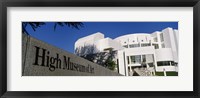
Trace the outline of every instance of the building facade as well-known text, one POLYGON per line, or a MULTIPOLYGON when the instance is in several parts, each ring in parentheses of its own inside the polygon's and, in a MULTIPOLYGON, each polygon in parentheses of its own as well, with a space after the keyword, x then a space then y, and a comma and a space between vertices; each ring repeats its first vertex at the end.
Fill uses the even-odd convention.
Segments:
POLYGON ((137 33, 120 36, 114 39, 109 38, 105 38, 103 34, 99 32, 82 38, 76 41, 75 46, 75 54, 79 56, 82 54, 86 55, 92 53, 107 52, 108 50, 111 51, 116 51, 117 53, 115 56, 115 62, 116 62, 118 66, 117 68, 119 73, 126 76, 139 75, 145 76, 150 75, 150 76, 155 75, 156 72, 178 72, 178 30, 175 30, 171 28, 167 28, 161 31, 157 31, 150 34, 146 33, 137 33), (91 48, 92 46, 92 50, 86 50, 90 48, 91 48))

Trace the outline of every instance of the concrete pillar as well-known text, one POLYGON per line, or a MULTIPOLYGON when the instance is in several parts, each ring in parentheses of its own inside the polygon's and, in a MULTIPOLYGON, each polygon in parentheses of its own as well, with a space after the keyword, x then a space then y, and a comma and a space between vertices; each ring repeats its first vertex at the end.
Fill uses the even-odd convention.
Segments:
POLYGON ((148 70, 149 66, 148 63, 146 63, 146 67, 148 70))
POLYGON ((140 55, 140 60, 142 68, 143 68, 143 64, 142 55, 140 55))
POLYGON ((156 53, 152 54, 153 56, 153 60, 155 61, 153 61, 155 65, 154 68, 155 66, 155 72, 157 69, 157 60, 155 54, 156 53))
POLYGON ((129 73, 131 77, 133 74, 133 69, 132 71, 131 66, 129 66, 130 70, 130 72, 129 73))
POLYGON ((141 47, 141 42, 139 42, 139 47, 141 47))
POLYGON ((123 52, 123 60, 122 60, 124 63, 126 76, 128 76, 128 64, 126 55, 124 51, 123 52))
POLYGON ((155 77, 155 71, 154 69, 153 74, 155 77))
POLYGON ((132 72, 131 65, 130 67, 130 72, 132 72))
POLYGON ((131 64, 131 56, 128 57, 129 61, 129 64, 131 64))
POLYGON ((148 76, 148 72, 145 68, 145 75, 148 76))
POLYGON ((163 68, 164 76, 168 76, 166 74, 166 70, 164 69, 163 68))

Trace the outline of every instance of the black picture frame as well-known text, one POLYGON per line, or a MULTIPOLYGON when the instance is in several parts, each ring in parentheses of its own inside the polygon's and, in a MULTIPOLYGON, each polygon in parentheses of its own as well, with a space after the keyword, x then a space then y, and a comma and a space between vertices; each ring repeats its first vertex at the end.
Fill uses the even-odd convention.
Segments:
MULTIPOLYGON (((169 98, 198 98, 200 97, 199 92, 200 94, 199 85, 200 68, 199 65, 199 49, 200 45, 199 41, 200 35, 199 36, 200 30, 200 0, 95 0, 42 0, 1 0, 0 3, 0 16, 1 14, 0 21, 0 57, 0 96, 3 98, 33 98, 37 97, 48 98, 54 98, 68 97, 77 98, 84 97, 91 98, 95 97, 96 98, 103 97, 134 98, 169 98), (74 91, 76 92, 70 91, 65 92, 47 91, 38 92, 40 91, 33 92, 29 91, 7 91, 7 36, 7 7, 193 7, 193 26, 194 24, 193 31, 193 47, 193 77, 194 80, 193 85, 193 91, 138 91, 108 91, 110 92, 102 91, 74 91)), ((182 82, 186 82, 188 81, 184 81, 182 82)))

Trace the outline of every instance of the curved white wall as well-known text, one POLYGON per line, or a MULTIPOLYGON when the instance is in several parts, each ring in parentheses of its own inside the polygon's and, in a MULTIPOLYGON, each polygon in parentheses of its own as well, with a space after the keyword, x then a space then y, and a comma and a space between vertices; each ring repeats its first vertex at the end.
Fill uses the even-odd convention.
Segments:
POLYGON ((119 44, 121 43, 117 43, 119 42, 113 40, 110 38, 105 38, 103 39, 102 39, 96 42, 95 44, 96 46, 100 51, 104 51, 104 49, 112 48, 114 50, 119 50, 124 48, 119 44))
POLYGON ((93 34, 79 39, 75 42, 75 50, 76 48, 81 49, 81 47, 90 46, 94 46, 96 48, 96 52, 103 52, 105 48, 106 49, 112 48, 114 50, 118 50, 123 49, 123 48, 120 43, 116 41, 111 39, 112 38, 104 38, 104 35, 103 34, 98 32, 98 33, 93 34))
POLYGON ((173 56, 171 48, 162 48, 160 49, 155 49, 155 52, 157 61, 173 61, 173 56))
POLYGON ((96 33, 91 35, 78 39, 75 43, 75 50, 77 46, 78 47, 86 45, 92 45, 97 41, 101 39, 104 39, 104 35, 102 33, 98 32, 96 33))
POLYGON ((134 43, 145 42, 149 42, 151 39, 152 41, 151 34, 141 33, 137 34, 130 34, 118 37, 113 40, 115 40, 121 43, 121 45, 134 44, 134 43))

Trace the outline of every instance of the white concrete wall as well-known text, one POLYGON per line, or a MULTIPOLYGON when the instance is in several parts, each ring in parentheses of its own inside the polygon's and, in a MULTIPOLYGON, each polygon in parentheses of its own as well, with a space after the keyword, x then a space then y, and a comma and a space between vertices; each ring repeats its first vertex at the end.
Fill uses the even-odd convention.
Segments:
POLYGON ((150 42, 148 41, 152 39, 151 38, 150 34, 144 33, 140 33, 136 34, 130 34, 121 36, 114 39, 115 40, 121 43, 122 47, 124 45, 137 43, 140 42, 138 43, 143 42, 150 42))
POLYGON ((164 42, 166 45, 165 44, 166 48, 172 48, 172 51, 176 51, 177 50, 176 47, 174 35, 174 32, 172 28, 167 28, 162 31, 164 36, 164 42))
POLYGON ((157 31, 151 34, 152 37, 157 37, 157 42, 154 41, 153 43, 157 43, 159 48, 163 47, 161 45, 161 41, 160 36, 161 32, 157 31))
MULTIPOLYGON (((128 64, 127 60, 127 56, 142 55, 150 54, 155 55, 155 50, 153 46, 148 46, 150 47, 144 47, 132 48, 128 48, 124 49, 125 54, 125 58, 124 58, 126 62, 124 63, 128 66, 141 66, 141 64, 128 64)), ((146 60, 149 62, 152 61, 153 58, 146 58, 150 60, 146 60)))
POLYGON ((178 30, 174 30, 173 34, 174 34, 175 41, 177 49, 178 52, 179 39, 179 34, 178 30))
POLYGON ((75 43, 75 49, 78 48, 83 47, 88 45, 92 45, 95 46, 98 51, 95 52, 104 52, 104 49, 107 49, 112 48, 114 50, 118 50, 123 49, 123 48, 119 42, 115 41, 110 38, 104 38, 104 35, 101 33, 99 32, 94 34, 78 39, 75 43))
MULTIPOLYGON (((131 36, 127 38, 128 42, 128 44, 134 44, 138 43, 138 41, 137 36, 131 36)), ((126 39, 125 37, 124 39, 126 39)))
POLYGON ((160 48, 162 49, 157 49, 155 50, 156 58, 157 61, 173 61, 173 56, 171 48, 160 48))
POLYGON ((141 35, 136 36, 138 37, 138 41, 142 43, 143 42, 147 43, 151 41, 148 40, 151 40, 150 34, 145 34, 141 35))
POLYGON ((99 39, 104 39, 104 35, 102 33, 98 32, 96 33, 91 35, 78 39, 75 43, 75 48, 74 49, 82 47, 89 45, 94 45, 96 41, 101 40, 99 39))
POLYGON ((166 48, 171 48, 173 53, 172 52, 173 56, 174 59, 173 60, 177 62, 178 62, 178 40, 176 35, 178 35, 174 33, 179 33, 177 31, 173 32, 175 31, 171 28, 167 28, 162 31, 162 32, 164 36, 164 43, 166 48))
POLYGON ((161 72, 163 72, 165 68, 165 71, 170 71, 174 71, 178 72, 178 68, 175 66, 158 66, 156 69, 156 71, 161 72))
POLYGON ((163 42, 165 46, 165 48, 172 48, 170 35, 169 30, 170 29, 164 29, 162 32, 164 40, 163 42))
POLYGON ((174 61, 175 60, 177 62, 178 62, 178 58, 179 50, 179 34, 178 30, 174 30, 173 34, 174 33, 175 42, 176 46, 176 50, 175 54, 177 55, 174 55, 175 57, 174 61))
POLYGON ((125 72, 127 71, 127 66, 125 65, 126 61, 124 61, 124 51, 122 50, 120 51, 118 51, 118 61, 119 65, 118 63, 119 69, 119 73, 123 75, 127 75, 129 73, 125 72))
POLYGON ((110 38, 103 38, 105 39, 98 40, 95 44, 100 51, 101 52, 103 52, 105 48, 106 49, 112 48, 114 50, 118 50, 123 49, 123 48, 119 42, 118 44, 118 42, 113 40, 110 38))
POLYGON ((134 48, 130 48, 126 49, 128 48, 124 49, 124 50, 126 54, 126 56, 137 55, 150 54, 154 54, 155 52, 155 50, 153 46, 148 46, 150 47, 142 47, 134 48))

